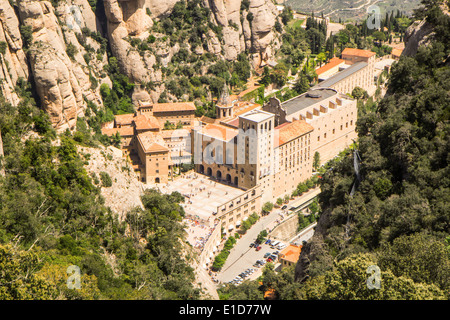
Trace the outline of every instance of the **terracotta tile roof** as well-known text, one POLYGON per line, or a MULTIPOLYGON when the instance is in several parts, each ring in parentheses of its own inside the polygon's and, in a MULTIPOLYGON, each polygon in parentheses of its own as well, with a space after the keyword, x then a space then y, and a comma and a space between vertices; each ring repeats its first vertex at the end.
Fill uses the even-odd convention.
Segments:
POLYGON ((138 140, 142 148, 146 153, 157 152, 169 152, 169 150, 165 145, 164 141, 160 134, 155 133, 151 132, 145 132, 137 135, 138 140))
POLYGON ((202 133, 207 136, 225 141, 228 141, 235 137, 238 133, 238 130, 227 127, 223 125, 215 124, 206 124, 208 125, 202 127, 200 131, 202 133))
POLYGON ((401 56, 401 55, 403 51, 404 50, 399 48, 395 48, 393 49, 391 54, 394 56, 401 56))
POLYGON ((134 114, 130 113, 132 114, 129 114, 115 115, 115 121, 117 125, 131 125, 132 122, 134 117, 134 114))
POLYGON ((311 125, 302 120, 298 120, 291 123, 284 124, 277 127, 275 129, 278 133, 278 139, 275 139, 275 148, 282 145, 309 132, 313 131, 315 129, 311 125))
POLYGON ((280 252, 279 255, 280 259, 282 259, 290 262, 295 263, 298 261, 300 254, 302 246, 290 245, 289 246, 280 252))
POLYGON ((335 57, 334 56, 327 64, 316 70, 317 75, 319 75, 319 76, 325 72, 326 72, 339 65, 345 63, 345 60, 335 57))
POLYGON ((342 55, 349 55, 362 57, 369 58, 375 55, 376 55, 376 53, 368 50, 364 50, 353 48, 345 48, 343 52, 342 51, 342 55))
POLYGON ((104 134, 110 136, 111 136, 119 132, 119 134, 123 137, 129 136, 133 136, 134 134, 134 128, 132 127, 121 127, 119 128, 104 128, 101 130, 102 134, 104 134))
POLYGON ((200 119, 200 122, 207 123, 215 123, 216 121, 217 120, 206 116, 202 116, 200 119))
POLYGON ((153 107, 153 112, 168 112, 187 111, 195 111, 196 109, 195 104, 192 102, 181 102, 179 103, 162 103, 154 104, 153 107))
POLYGON ((191 131, 186 129, 182 128, 184 129, 166 130, 162 130, 160 133, 160 134, 163 138, 164 139, 168 139, 172 137, 185 137, 189 136, 190 132, 191 131))
POLYGON ((231 120, 226 122, 227 125, 237 128, 239 127, 239 118, 237 117, 231 120))
POLYGON ((143 115, 139 115, 134 118, 134 122, 137 130, 159 129, 161 128, 161 127, 158 120, 153 116, 142 114, 143 115))
POLYGON ((234 106, 233 108, 233 112, 235 116, 238 116, 247 112, 261 107, 261 105, 260 104, 245 102, 237 102, 234 106))

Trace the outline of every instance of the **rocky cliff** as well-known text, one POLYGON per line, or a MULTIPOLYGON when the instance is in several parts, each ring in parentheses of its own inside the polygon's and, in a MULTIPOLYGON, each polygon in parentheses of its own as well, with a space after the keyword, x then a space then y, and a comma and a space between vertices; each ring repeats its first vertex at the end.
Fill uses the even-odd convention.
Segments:
POLYGON ((2 45, 0 61, 1 65, 0 70, 0 86, 1 92, 8 102, 14 105, 18 105, 19 98, 14 91, 15 84, 18 78, 21 77, 25 79, 28 78, 29 72, 26 55, 24 51, 22 38, 19 29, 19 20, 13 8, 7 0, 0 0, 0 43, 2 45))
MULTIPOLYGON (((105 82, 109 87, 113 85, 104 68, 108 63, 108 56, 115 57, 122 73, 126 75, 131 83, 137 84, 138 95, 156 102, 165 89, 166 80, 163 68, 167 68, 173 57, 182 49, 199 56, 208 53, 219 59, 236 60, 240 53, 247 52, 253 67, 257 69, 262 62, 270 60, 279 46, 274 28, 277 17, 277 9, 271 0, 194 0, 183 3, 191 7, 193 17, 199 8, 207 10, 206 24, 201 30, 202 46, 196 46, 188 41, 176 41, 165 32, 164 28, 153 28, 163 19, 171 19, 171 14, 179 0, 162 1, 152 0, 98 0, 96 9, 86 0, 62 0, 56 1, 20 0, 10 1, 0 0, 0 91, 9 103, 17 105, 20 99, 14 89, 19 77, 32 82, 40 105, 49 115, 53 126, 59 131, 74 129, 78 115, 83 117, 88 101, 100 107, 104 104, 100 92, 100 85, 105 82), (107 46, 101 43, 101 36, 107 39, 107 46), (158 39, 157 43, 149 42, 151 37, 158 39)), ((175 34, 182 31, 175 28, 175 34)))

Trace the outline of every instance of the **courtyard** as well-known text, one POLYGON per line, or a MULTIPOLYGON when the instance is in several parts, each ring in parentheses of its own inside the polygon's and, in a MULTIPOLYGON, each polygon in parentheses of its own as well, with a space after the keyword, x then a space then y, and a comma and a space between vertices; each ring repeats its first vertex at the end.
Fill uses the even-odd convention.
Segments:
POLYGON ((245 191, 217 181, 213 178, 193 171, 176 178, 174 181, 170 181, 166 184, 147 185, 147 188, 156 188, 162 193, 169 194, 176 191, 185 196, 185 202, 181 204, 186 213, 184 221, 186 227, 187 237, 187 241, 196 249, 200 252, 219 221, 214 217, 217 212, 217 207, 228 201, 242 194, 245 191))

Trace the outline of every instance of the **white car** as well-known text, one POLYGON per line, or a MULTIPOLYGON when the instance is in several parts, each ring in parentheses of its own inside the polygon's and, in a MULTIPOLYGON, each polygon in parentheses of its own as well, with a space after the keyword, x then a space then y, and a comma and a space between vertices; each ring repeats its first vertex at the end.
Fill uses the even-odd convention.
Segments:
POLYGON ((277 248, 279 250, 281 250, 285 248, 286 246, 287 245, 282 243, 278 245, 277 248))
POLYGON ((271 243, 271 248, 274 248, 280 244, 280 241, 276 241, 271 243))

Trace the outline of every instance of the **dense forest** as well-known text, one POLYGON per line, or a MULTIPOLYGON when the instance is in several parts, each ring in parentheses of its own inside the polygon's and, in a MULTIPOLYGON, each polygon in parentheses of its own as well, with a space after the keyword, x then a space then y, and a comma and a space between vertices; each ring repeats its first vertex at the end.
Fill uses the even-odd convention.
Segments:
POLYGON ((222 299, 262 298, 264 292, 269 289, 275 290, 278 299, 448 299, 450 290, 450 174, 449 170, 450 130, 450 44, 450 17, 441 10, 442 1, 423 1, 423 7, 415 12, 415 19, 426 19, 433 27, 434 35, 427 45, 421 46, 414 57, 403 56, 393 67, 388 83, 388 94, 379 103, 371 101, 361 105, 360 116, 357 125, 358 137, 359 175, 355 175, 354 162, 355 153, 349 150, 346 156, 328 163, 320 181, 322 192, 319 197, 320 208, 318 224, 314 238, 303 246, 299 261, 296 266, 277 274, 269 268, 265 270, 260 283, 244 283, 237 288, 224 288, 221 292, 222 299), (365 283, 370 275, 367 271, 369 266, 379 266, 381 286, 378 290, 370 290, 365 283), (356 192, 350 192, 356 182, 356 192))
POLYGON ((52 129, 46 113, 38 109, 25 82, 21 82, 22 86, 16 88, 22 99, 18 108, 0 100, 0 126, 4 149, 3 167, 6 174, 0 177, 0 264, 2 272, 0 279, 0 299, 198 299, 201 291, 193 287, 194 273, 188 263, 191 259, 189 247, 184 240, 184 231, 181 222, 184 212, 179 203, 185 200, 180 194, 163 195, 153 190, 146 191, 142 198, 144 208, 130 211, 124 221, 120 221, 105 204, 100 192, 102 184, 91 177, 83 167, 84 160, 77 150, 77 145, 85 143, 100 143, 87 133, 88 137, 80 140, 69 132, 59 135, 52 129), (67 268, 72 265, 78 266, 81 271, 81 290, 69 289, 66 282, 68 277, 67 268))

